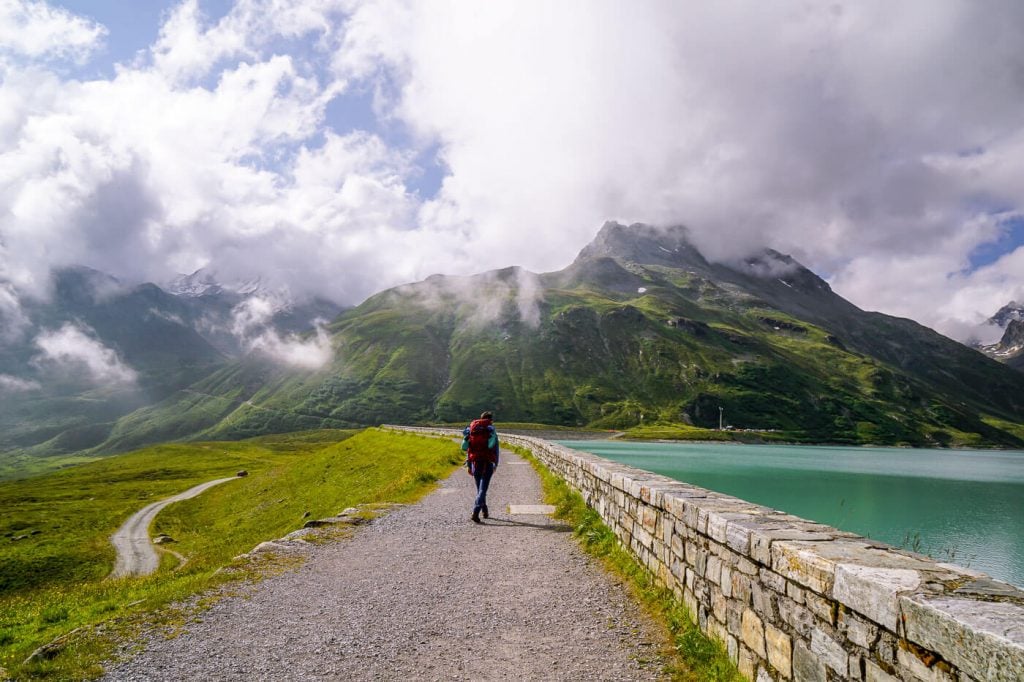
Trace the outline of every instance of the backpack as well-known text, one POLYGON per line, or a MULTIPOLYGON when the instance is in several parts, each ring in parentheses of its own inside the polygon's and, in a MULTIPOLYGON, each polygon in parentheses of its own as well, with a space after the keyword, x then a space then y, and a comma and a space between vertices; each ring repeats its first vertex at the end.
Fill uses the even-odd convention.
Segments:
POLYGON ((489 462, 493 462, 494 460, 489 443, 491 436, 493 432, 491 427, 492 421, 489 419, 477 419, 470 423, 468 441, 468 459, 470 463, 489 462))

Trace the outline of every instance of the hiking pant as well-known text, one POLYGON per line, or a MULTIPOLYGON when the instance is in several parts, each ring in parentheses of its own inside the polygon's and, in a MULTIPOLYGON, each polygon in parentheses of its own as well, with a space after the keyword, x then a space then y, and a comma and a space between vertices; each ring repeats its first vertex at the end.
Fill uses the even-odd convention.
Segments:
POLYGON ((477 491, 474 508, 474 512, 478 512, 487 505, 486 496, 490 481, 496 467, 495 463, 489 463, 484 467, 478 467, 474 466, 474 471, 473 473, 476 485, 477 491))

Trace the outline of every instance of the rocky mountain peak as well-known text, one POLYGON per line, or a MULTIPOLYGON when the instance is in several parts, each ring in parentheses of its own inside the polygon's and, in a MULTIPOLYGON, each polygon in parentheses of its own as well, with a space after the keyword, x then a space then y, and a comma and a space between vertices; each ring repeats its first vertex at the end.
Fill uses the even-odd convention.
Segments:
POLYGON ((610 220, 604 224, 594 240, 581 251, 576 261, 610 258, 642 264, 664 265, 674 267, 697 267, 703 269, 708 267, 708 263, 696 248, 689 242, 689 230, 683 226, 657 227, 637 222, 628 226, 610 220))
POLYGON ((999 345, 1007 352, 1019 351, 1024 348, 1024 319, 1011 319, 1007 325, 999 345))
POLYGON ((1016 301, 1012 301, 1005 305, 989 319, 989 323, 999 326, 1001 328, 1006 328, 1011 321, 1024 321, 1024 303, 1019 303, 1016 301))

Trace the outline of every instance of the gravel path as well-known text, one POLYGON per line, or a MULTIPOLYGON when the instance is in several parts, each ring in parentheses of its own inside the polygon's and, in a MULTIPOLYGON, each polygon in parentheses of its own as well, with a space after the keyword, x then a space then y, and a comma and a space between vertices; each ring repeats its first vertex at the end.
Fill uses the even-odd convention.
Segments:
POLYGON ((111 577, 122 577, 130 575, 147 575, 156 571, 159 565, 159 557, 154 548, 149 536, 149 527, 159 512, 168 505, 174 502, 190 499, 197 496, 211 487, 236 479, 236 477, 229 477, 210 481, 200 484, 181 493, 148 505, 131 516, 111 537, 111 541, 116 551, 116 562, 111 577))
POLYGON ((492 518, 481 526, 470 522, 473 479, 460 469, 420 503, 397 509, 363 527, 350 539, 311 548, 307 562, 299 569, 254 585, 247 597, 223 599, 175 639, 152 638, 141 655, 110 669, 106 680, 298 680, 321 679, 374 680, 648 680, 662 677, 658 632, 616 581, 579 550, 566 525, 544 516, 508 516, 507 505, 540 503, 540 482, 527 462, 505 452, 488 495, 492 518))

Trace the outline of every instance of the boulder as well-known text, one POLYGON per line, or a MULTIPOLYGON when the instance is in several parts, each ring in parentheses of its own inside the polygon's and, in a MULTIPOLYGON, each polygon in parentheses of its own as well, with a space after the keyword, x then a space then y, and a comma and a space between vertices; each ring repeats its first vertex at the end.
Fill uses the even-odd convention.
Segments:
POLYGON ((244 477, 248 476, 248 474, 247 470, 239 470, 236 474, 237 477, 244 477))
POLYGON ((162 545, 176 542, 173 538, 165 534, 160 534, 153 539, 153 543, 158 545, 162 545))

